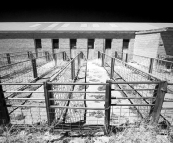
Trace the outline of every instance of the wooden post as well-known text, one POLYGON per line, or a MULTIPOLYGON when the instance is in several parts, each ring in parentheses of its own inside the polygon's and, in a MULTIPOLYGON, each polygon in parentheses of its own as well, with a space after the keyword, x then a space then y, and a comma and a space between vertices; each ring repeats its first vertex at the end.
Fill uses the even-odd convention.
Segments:
POLYGON ((152 73, 154 60, 155 59, 151 58, 150 59, 149 71, 147 72, 152 73))
POLYGON ((114 75, 114 68, 115 62, 115 58, 111 58, 111 70, 110 79, 113 79, 114 75))
POLYGON ((108 134, 109 132, 110 118, 110 110, 111 106, 110 108, 111 104, 111 80, 107 80, 106 83, 108 83, 106 86, 106 90, 105 105, 105 117, 104 121, 106 132, 105 134, 108 134))
POLYGON ((157 89, 156 95, 155 104, 152 112, 151 115, 152 118, 151 123, 155 123, 157 124, 159 120, 162 107, 164 100, 165 94, 167 91, 167 81, 161 81, 158 86, 158 91, 157 89))
POLYGON ((81 59, 80 61, 81 56, 81 52, 78 56, 78 70, 80 68, 81 64, 81 59))
POLYGON ((8 53, 5 55, 7 56, 7 60, 8 64, 11 64, 10 54, 8 53))
POLYGON ((44 51, 45 55, 45 58, 47 62, 48 60, 48 55, 47 51, 44 51))
POLYGON ((47 52, 48 57, 48 61, 51 61, 50 54, 51 53, 47 52))
POLYGON ((100 59, 100 51, 98 51, 98 59, 100 59))
POLYGON ((74 80, 75 76, 75 63, 74 58, 71 62, 71 79, 74 80))
POLYGON ((117 51, 115 51, 115 58, 117 58, 117 51))
POLYGON ((126 53, 125 61, 127 64, 128 60, 128 53, 126 53))
POLYGON ((27 51, 28 59, 30 59, 30 51, 27 51))
POLYGON ((63 62, 65 60, 65 56, 64 52, 62 52, 62 56, 63 62))
MULTIPOLYGON (((150 58, 149 68, 148 73, 152 74, 153 67, 154 59, 152 58, 150 58)), ((148 76, 149 81, 151 78, 151 76, 148 76)))
MULTIPOLYGON (((8 111, 6 104, 5 98, 4 95, 2 85, 0 85, 0 125, 2 125, 10 123, 10 119, 8 111)), ((0 81, 1 84, 1 80, 0 81)), ((1 79, 1 76, 0 78, 1 79)))
POLYGON ((55 67, 57 67, 57 54, 53 53, 53 58, 55 63, 55 67))
POLYGON ((102 67, 104 67, 105 56, 102 52, 102 67))
POLYGON ((31 61, 33 70, 33 77, 36 78, 38 77, 37 68, 36 63, 36 59, 32 59, 31 61))
POLYGON ((123 61, 124 54, 125 53, 121 52, 121 60, 123 61))
POLYGON ((52 85, 47 83, 47 82, 48 81, 44 82, 44 89, 45 99, 46 107, 47 115, 48 125, 50 126, 53 122, 55 119, 55 109, 54 108, 50 108, 51 105, 54 105, 54 100, 50 100, 50 98, 54 98, 54 96, 52 92, 49 92, 49 90, 52 90, 52 85))

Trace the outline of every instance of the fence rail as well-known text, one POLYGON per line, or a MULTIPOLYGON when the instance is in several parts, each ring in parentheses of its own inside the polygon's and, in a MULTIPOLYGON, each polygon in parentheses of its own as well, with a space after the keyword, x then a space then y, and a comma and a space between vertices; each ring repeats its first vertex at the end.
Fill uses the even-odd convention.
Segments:
MULTIPOLYGON (((171 56, 167 57, 164 57, 158 56, 158 58, 152 58, 138 55, 126 53, 118 52, 116 50, 115 54, 115 58, 116 58, 127 63, 132 66, 143 71, 144 72, 148 73, 152 75, 161 80, 166 80, 168 82, 172 83, 173 81, 173 58, 171 56)), ((173 90, 173 86, 170 85, 169 88, 171 90, 173 90)))
POLYGON ((50 55, 52 55, 47 51, 46 51, 34 53, 30 51, 26 51, 28 52, 19 52, 19 54, 17 53, 18 54, 14 53, 9 53, 1 54, 0 57, 0 67, 3 67, 4 66, 13 64, 24 61, 31 59, 32 59, 45 56, 48 57, 50 55))
POLYGON ((87 67, 87 60, 82 58, 82 53, 79 53, 76 57, 72 59, 66 64, 48 80, 43 83, 13 83, 1 82, 0 85, 0 112, 2 116, 0 116, 0 124, 6 124, 10 123, 15 124, 35 124, 45 122, 50 126, 57 128, 66 129, 82 128, 83 126, 88 124, 101 126, 105 126, 106 130, 105 133, 109 133, 110 126, 115 126, 127 123, 129 121, 134 123, 143 118, 150 118, 152 123, 157 123, 164 119, 168 121, 172 124, 172 118, 169 117, 171 112, 167 113, 172 109, 171 100, 168 100, 167 94, 170 92, 166 88, 172 84, 165 81, 162 81, 151 75, 134 68, 130 65, 120 60, 107 55, 103 53, 99 53, 100 61, 102 61, 102 66, 106 69, 110 76, 110 80, 105 83, 86 83, 87 67), (104 91, 86 91, 87 86, 99 86, 97 85, 106 87, 104 91), (13 87, 21 85, 29 86, 28 90, 22 91, 16 90, 18 89, 13 87), (103 106, 95 107, 89 106, 91 102, 98 102, 103 106), (81 77, 83 82, 78 82, 79 78, 79 71, 83 70, 81 77), (5 96, 11 93, 18 94, 18 96, 11 97, 5 96), (98 97, 95 99, 91 98, 87 95, 92 95, 98 97), (12 87, 4 90, 4 86, 7 86, 12 87), (164 103, 170 103, 170 106, 165 106, 164 103), (140 73, 140 75, 136 74, 140 73))
MULTIPOLYGON (((96 111, 101 111, 105 114, 101 124, 106 125, 108 131, 110 126, 119 125, 133 120, 135 122, 144 118, 151 117, 153 122, 159 122, 159 117, 162 109, 160 108, 164 102, 164 92, 160 91, 166 83, 161 81, 159 82, 123 82, 117 82, 110 80, 103 84, 101 83, 98 85, 106 85, 106 90, 103 92, 98 92, 99 96, 101 94, 105 95, 105 99, 88 99, 80 98, 82 99, 76 98, 64 98, 64 95, 54 96, 51 97, 50 94, 58 91, 49 90, 49 85, 54 85, 54 83, 48 82, 41 84, 33 84, 34 85, 42 85, 43 87, 41 91, 29 91, 30 92, 45 95, 41 98, 31 97, 25 97, 5 98, 3 93, 7 92, 3 91, 2 88, 3 83, 0 84, 1 90, 0 95, 1 93, 1 102, 6 101, 1 108, 1 112, 4 116, 1 116, 1 124, 10 122, 14 124, 35 124, 39 122, 47 121, 50 126, 54 126, 58 128, 62 127, 70 123, 71 124, 80 122, 83 115, 83 121, 85 115, 85 124, 89 117, 85 112, 86 110, 90 114, 96 111), (113 88, 113 85, 124 84, 133 84, 131 83, 146 84, 152 84, 161 85, 159 89, 152 89, 157 91, 157 96, 140 97, 132 96, 128 97, 124 96, 125 97, 116 97, 118 89, 117 90, 113 88), (68 101, 77 103, 78 102, 91 101, 100 102, 104 102, 106 106, 102 107, 86 107, 76 104, 79 106, 71 106, 67 105, 68 101), (65 113, 69 116, 71 115, 69 123, 66 116, 65 122, 63 122, 64 113, 68 108, 69 112, 65 113), (143 102, 145 98, 151 101, 148 104, 143 102), (59 102, 67 102, 63 105, 61 104, 55 104, 57 100, 59 102), (80 112, 80 115, 76 115, 77 117, 75 118, 75 111, 80 112), (17 104, 22 102, 20 101, 25 101, 25 104, 17 104), (4 108, 8 109, 5 113, 4 108), (61 114, 56 112, 57 109, 61 114), (130 100, 134 103, 129 102, 130 100), (145 112, 145 117, 143 116, 145 112), (30 120, 27 118, 31 118, 30 120)), ((85 85, 94 86, 98 83, 77 83, 77 85, 85 85)), ((72 91, 59 91, 67 94, 72 91)), ((28 93, 28 91, 20 91, 22 94, 28 93)), ((56 85, 62 86, 61 83, 56 83, 56 85)), ((130 91, 130 89, 124 89, 124 91, 130 91)), ((8 92, 19 92, 19 91, 7 91, 8 92)), ((79 124, 78 127, 82 126, 84 124, 79 124)), ((88 93, 98 93, 93 91, 88 93)), ((170 108, 166 110, 172 110, 172 107, 170 108)), ((76 83, 71 83, 72 86, 76 83)), ((132 88, 130 92, 134 91, 132 88)), ((26 85, 28 83, 23 83, 26 85)), ((33 85, 31 83, 28 85, 33 85)), ((85 93, 84 91, 81 93, 85 93)))
MULTIPOLYGON (((152 96, 156 97, 156 93, 159 87, 159 82, 163 81, 162 80, 153 75, 143 71, 134 67, 128 63, 119 59, 112 57, 103 53, 99 52, 98 54, 101 59, 100 60, 102 61, 102 65, 107 71, 110 76, 111 79, 119 83, 117 86, 118 90, 122 91, 124 95, 124 96, 128 97, 129 95, 135 97, 152 97, 152 96), (139 84, 139 82, 140 81, 144 84, 139 84), (131 90, 133 91, 128 91, 131 90)), ((170 85, 172 85, 173 84, 169 83, 165 86, 168 87, 168 91, 166 87, 164 93, 166 93, 165 99, 166 99, 168 95, 171 98, 173 98, 172 92, 169 89, 170 85)), ((172 116, 168 115, 167 116, 165 111, 164 114, 162 110, 161 118, 170 122, 171 124, 172 122, 172 116)), ((144 101, 143 105, 145 103, 149 104, 153 100, 142 100, 144 101)), ((166 105, 167 108, 167 104, 163 104, 163 109, 166 105)), ((131 100, 131 104, 133 103, 131 100)), ((170 105, 169 105, 170 107, 172 106, 170 105)))

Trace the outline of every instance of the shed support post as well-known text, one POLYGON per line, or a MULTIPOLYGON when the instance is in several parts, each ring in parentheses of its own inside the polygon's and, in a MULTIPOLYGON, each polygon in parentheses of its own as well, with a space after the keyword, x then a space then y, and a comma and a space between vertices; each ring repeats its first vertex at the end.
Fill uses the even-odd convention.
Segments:
POLYGON ((164 100, 165 94, 167 91, 167 81, 161 81, 158 86, 156 93, 156 98, 154 102, 155 104, 152 110, 151 116, 152 120, 151 118, 151 123, 155 123, 157 124, 159 120, 161 112, 162 107, 164 100))
MULTIPOLYGON (((0 84, 0 125, 5 125, 10 123, 10 118, 6 104, 6 103, 3 91, 2 85, 0 84)), ((0 82, 1 83, 1 80, 0 82)))
POLYGON ((108 136, 109 132, 110 120, 110 113, 111 99, 111 80, 107 80, 106 83, 107 83, 106 86, 106 90, 105 105, 105 117, 104 121, 105 129, 105 134, 107 134, 108 136))
POLYGON ((47 83, 47 82, 48 81, 44 82, 44 88, 45 100, 46 106, 47 116, 48 124, 50 127, 55 119, 55 109, 50 107, 52 105, 54 105, 54 100, 50 100, 50 98, 54 98, 54 96, 52 92, 49 92, 49 90, 52 90, 52 85, 47 83))

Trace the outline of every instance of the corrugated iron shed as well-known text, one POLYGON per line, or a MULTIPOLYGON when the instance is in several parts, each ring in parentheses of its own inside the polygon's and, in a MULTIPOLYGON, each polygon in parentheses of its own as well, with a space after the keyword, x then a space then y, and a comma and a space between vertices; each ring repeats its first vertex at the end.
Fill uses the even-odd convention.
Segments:
POLYGON ((0 25, 0 31, 42 31, 137 31, 146 30, 157 29, 167 27, 173 27, 173 23, 124 23, 120 22, 112 23, 108 23, 86 22, 1 22, 0 25))
POLYGON ((118 36, 118 34, 131 33, 129 34, 134 35, 136 31, 137 32, 143 31, 160 29, 168 27, 173 27, 173 23, 136 23, 110 22, 111 23, 105 22, 54 22, 1 22, 0 25, 0 38, 39 38, 37 37, 44 38, 51 38, 59 36, 60 37, 65 38, 63 37, 67 37, 68 33, 70 37, 75 37, 73 38, 80 37, 86 37, 84 38, 91 37, 95 38, 97 33, 99 39, 99 37, 109 37, 118 36), (104 33, 105 35, 102 34, 104 33), (96 35, 91 35, 94 34, 96 35))

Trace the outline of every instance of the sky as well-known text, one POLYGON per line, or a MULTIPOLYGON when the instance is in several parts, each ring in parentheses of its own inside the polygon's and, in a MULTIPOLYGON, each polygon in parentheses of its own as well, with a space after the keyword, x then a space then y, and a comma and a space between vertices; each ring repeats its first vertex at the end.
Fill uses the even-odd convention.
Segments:
POLYGON ((12 2, 10 1, 5 1, 4 6, 1 5, 0 14, 0 22, 169 22, 167 23, 173 22, 173 16, 171 16, 172 11, 171 4, 164 2, 159 1, 153 4, 151 0, 150 2, 144 1, 144 2, 140 0, 136 2, 132 1, 125 1, 121 0, 117 1, 116 0, 112 1, 107 1, 109 0, 103 1, 104 0, 96 1, 92 1, 84 0, 78 1, 72 0, 74 1, 63 0, 55 2, 56 1, 43 1, 39 2, 33 1, 28 1, 18 2, 17 0, 12 2))

